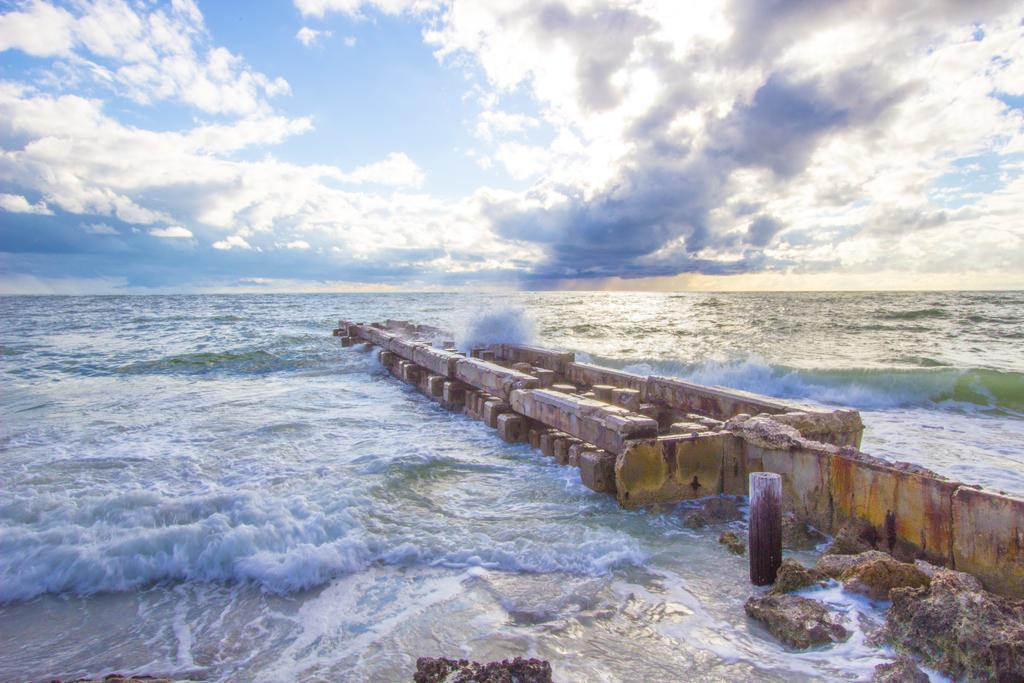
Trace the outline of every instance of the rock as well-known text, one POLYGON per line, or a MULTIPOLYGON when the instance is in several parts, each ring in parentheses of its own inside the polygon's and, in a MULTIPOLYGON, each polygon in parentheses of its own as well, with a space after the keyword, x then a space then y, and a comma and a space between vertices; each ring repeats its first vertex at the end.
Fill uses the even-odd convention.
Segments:
POLYGON ((507 660, 483 664, 466 660, 420 657, 417 661, 417 669, 413 677, 414 683, 552 683, 552 670, 549 662, 538 659, 526 659, 518 657, 511 661, 507 660))
POLYGON ((1024 601, 1001 597, 983 590, 977 590, 957 572, 938 570, 933 575, 927 588, 894 588, 890 594, 892 605, 887 614, 886 631, 888 638, 900 649, 920 656, 925 663, 935 667, 957 680, 1024 681, 1024 601))
POLYGON ((827 554, 820 557, 814 567, 823 577, 838 579, 850 568, 876 559, 892 558, 888 555, 880 551, 871 550, 854 555, 831 555, 827 554))
MULTIPOLYGON (((145 675, 132 676, 113 673, 107 675, 101 679, 87 679, 81 678, 68 683, 174 683, 172 679, 168 678, 145 675)), ((62 683, 57 679, 53 679, 50 683, 62 683)))
POLYGON ((804 522, 797 519, 796 515, 791 512, 783 513, 782 545, 786 548, 796 550, 808 550, 813 549, 827 540, 826 536, 804 522))
POLYGON ((829 611, 821 602, 793 595, 767 594, 750 598, 745 605, 745 611, 751 617, 764 623, 770 632, 787 646, 802 649, 818 645, 845 641, 851 634, 829 611))
POLYGON ((782 562, 777 573, 776 580, 769 592, 773 594, 782 594, 792 592, 821 583, 826 579, 817 569, 806 567, 799 562, 791 558, 786 558, 782 562))
POLYGON ((719 543, 726 546, 731 553, 738 555, 743 555, 746 551, 746 543, 733 532, 725 531, 719 537, 719 543))
POLYGON ((906 587, 912 588, 927 587, 931 579, 913 564, 903 563, 891 558, 876 558, 850 567, 840 577, 844 590, 864 594, 875 600, 889 600, 890 589, 906 587))
POLYGON ((740 508, 740 503, 733 497, 715 496, 703 500, 700 508, 688 508, 681 513, 683 527, 696 529, 715 524, 723 524, 743 519, 743 514, 740 508))
POLYGON ((931 579, 938 572, 943 572, 946 576, 946 580, 959 582, 961 590, 982 591, 983 586, 980 580, 968 573, 944 568, 935 565, 923 560, 916 560, 914 565, 931 579))
POLYGON ((914 661, 905 655, 901 655, 893 662, 876 665, 872 679, 872 683, 929 683, 930 679, 928 675, 919 669, 914 661))
POLYGON ((844 555, 854 555, 877 549, 878 536, 873 527, 865 526, 861 527, 853 526, 844 526, 836 533, 832 544, 825 550, 825 554, 844 555))
POLYGON ((685 528, 697 530, 710 525, 710 522, 700 509, 686 509, 681 515, 682 524, 685 528))

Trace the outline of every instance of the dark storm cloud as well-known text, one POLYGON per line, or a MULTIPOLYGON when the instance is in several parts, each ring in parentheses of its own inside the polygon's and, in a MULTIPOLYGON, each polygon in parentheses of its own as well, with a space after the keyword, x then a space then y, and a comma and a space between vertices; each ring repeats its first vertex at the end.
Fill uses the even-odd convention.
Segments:
MULTIPOLYGON (((619 104, 622 96, 609 77, 639 53, 665 87, 659 98, 627 133, 635 149, 606 190, 586 197, 576 188, 542 186, 536 192, 561 195, 565 201, 527 203, 525 209, 512 202, 485 207, 498 235, 541 245, 547 258, 530 273, 532 278, 638 277, 686 272, 721 272, 721 261, 697 258, 701 249, 751 249, 727 268, 740 273, 778 265, 758 254, 784 226, 755 205, 738 205, 731 212, 733 222, 720 218, 732 195, 731 175, 739 169, 766 169, 779 192, 799 181, 816 151, 836 134, 885 128, 897 106, 911 96, 922 84, 893 82, 888 63, 905 57, 908 46, 903 40, 880 41, 878 50, 843 65, 823 64, 814 76, 794 74, 775 65, 785 50, 812 32, 850 20, 872 19, 882 26, 898 26, 904 36, 927 37, 954 24, 969 23, 1010 5, 1004 1, 922 3, 795 0, 733 3, 728 14, 734 30, 730 42, 716 50, 695 50, 681 62, 673 58, 671 46, 656 42, 652 22, 625 9, 573 13, 560 4, 547 4, 536 19, 552 40, 566 40, 578 55, 577 72, 581 82, 580 106, 595 111, 619 104), (694 83, 692 73, 710 64, 715 72, 726 75, 753 68, 766 75, 748 99, 737 101, 731 110, 705 125, 705 142, 698 148, 690 135, 671 126, 679 112, 700 107, 710 85, 694 83)), ((822 204, 846 205, 859 199, 858 179, 823 191, 822 204)))
MULTIPOLYGON (((872 125, 907 94, 909 88, 890 84, 883 73, 864 66, 854 72, 837 74, 831 81, 794 78, 784 73, 771 73, 750 99, 707 127, 712 142, 697 153, 691 150, 689 140, 670 130, 674 106, 657 106, 630 130, 636 140, 635 151, 609 189, 589 199, 573 188, 557 188, 568 200, 552 208, 521 210, 513 203, 487 206, 487 214, 499 236, 543 245, 548 259, 532 275, 539 277, 639 277, 690 272, 719 272, 719 263, 692 257, 704 248, 736 247, 740 241, 732 230, 713 231, 709 214, 728 200, 730 175, 739 168, 767 168, 781 184, 804 171, 814 150, 831 133, 847 128, 872 125), (655 265, 647 257, 683 239, 689 257, 655 265)), ((750 246, 765 247, 782 225, 767 215, 757 220, 744 241, 750 246)), ((672 104, 691 96, 685 74, 680 74, 680 86, 665 95, 672 104)), ((767 262, 749 255, 730 270, 763 268, 767 262)), ((736 211, 737 225, 744 225, 741 216, 756 211, 756 207, 742 206, 736 211)))

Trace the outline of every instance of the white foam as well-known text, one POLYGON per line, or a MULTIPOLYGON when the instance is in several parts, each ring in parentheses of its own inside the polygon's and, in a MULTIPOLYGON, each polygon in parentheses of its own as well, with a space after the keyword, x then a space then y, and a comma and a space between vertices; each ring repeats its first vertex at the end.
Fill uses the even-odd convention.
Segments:
POLYGON ((467 350, 474 347, 500 343, 529 344, 535 340, 535 323, 523 308, 490 308, 473 314, 457 335, 457 344, 460 349, 467 350))

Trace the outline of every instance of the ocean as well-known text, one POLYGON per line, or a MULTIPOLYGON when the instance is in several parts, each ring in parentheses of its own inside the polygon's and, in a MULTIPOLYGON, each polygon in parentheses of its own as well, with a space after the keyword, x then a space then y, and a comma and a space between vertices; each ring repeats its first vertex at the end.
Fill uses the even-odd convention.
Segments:
POLYGON ((504 444, 483 424, 445 410, 383 372, 371 353, 341 346, 330 334, 338 320, 406 319, 450 329, 458 342, 519 341, 566 349, 600 364, 860 410, 866 426, 862 451, 924 465, 967 482, 1024 496, 1024 292, 698 294, 554 293, 0 297, 0 682, 134 672, 215 681, 409 681, 418 655, 492 660, 521 655, 549 659, 558 681, 779 680, 864 679, 893 653, 865 645, 866 634, 884 618, 881 606, 832 590, 827 597, 843 613, 855 637, 837 647, 801 653, 787 650, 744 616, 742 604, 751 593, 745 558, 732 556, 716 543, 721 528, 687 530, 675 509, 628 512, 581 485, 575 469, 558 466, 528 446, 504 444))

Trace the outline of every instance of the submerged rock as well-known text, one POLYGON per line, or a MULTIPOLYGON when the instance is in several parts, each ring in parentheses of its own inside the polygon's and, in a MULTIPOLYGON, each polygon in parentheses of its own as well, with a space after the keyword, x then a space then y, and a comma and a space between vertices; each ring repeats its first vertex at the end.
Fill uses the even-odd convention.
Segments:
POLYGON ((928 675, 921 670, 911 658, 901 655, 893 662, 876 665, 872 679, 872 683, 929 683, 930 679, 928 675))
POLYGON ((783 514, 782 541, 783 547, 794 550, 808 550, 813 549, 827 540, 826 536, 798 518, 791 511, 783 514))
POLYGON ((413 677, 414 683, 552 683, 552 670, 549 662, 538 659, 528 659, 517 657, 511 661, 506 660, 484 664, 467 660, 456 660, 445 658, 419 657, 417 661, 417 669, 413 677))
POLYGON ((854 567, 878 559, 893 559, 889 555, 880 551, 870 550, 857 554, 822 555, 817 562, 814 568, 822 575, 828 578, 839 579, 845 572, 854 567))
POLYGON ((740 508, 740 504, 736 499, 729 497, 718 496, 705 499, 699 508, 688 508, 681 513, 682 523, 685 528, 697 529, 716 524, 723 524, 743 519, 743 514, 740 508))
POLYGON ((782 561, 778 571, 775 582, 770 590, 771 594, 783 594, 792 592, 821 583, 827 578, 814 568, 809 568, 791 558, 787 558, 782 561))
POLYGON ((773 635, 785 644, 795 648, 803 649, 818 645, 845 641, 851 634, 821 602, 793 595, 767 594, 750 598, 745 605, 745 611, 751 617, 763 623, 773 635))
POLYGON ((933 574, 928 588, 894 588, 891 592, 892 605, 887 614, 886 631, 889 638, 899 649, 918 655, 927 663, 958 679, 985 681, 1024 681, 1024 601, 1001 597, 976 588, 977 581, 958 572, 939 570, 933 574))
POLYGON ((877 531, 872 527, 868 526, 848 525, 843 527, 835 534, 832 544, 825 550, 825 554, 836 555, 855 555, 877 549, 878 539, 877 531))
POLYGON ((726 546, 729 551, 737 555, 743 555, 746 551, 746 543, 733 532, 726 531, 719 535, 719 543, 726 546))
POLYGON ((858 563, 845 570, 840 577, 844 590, 864 594, 875 600, 888 600, 892 589, 905 587, 914 588, 927 587, 930 582, 929 576, 912 564, 904 563, 888 557, 881 557, 858 563))

